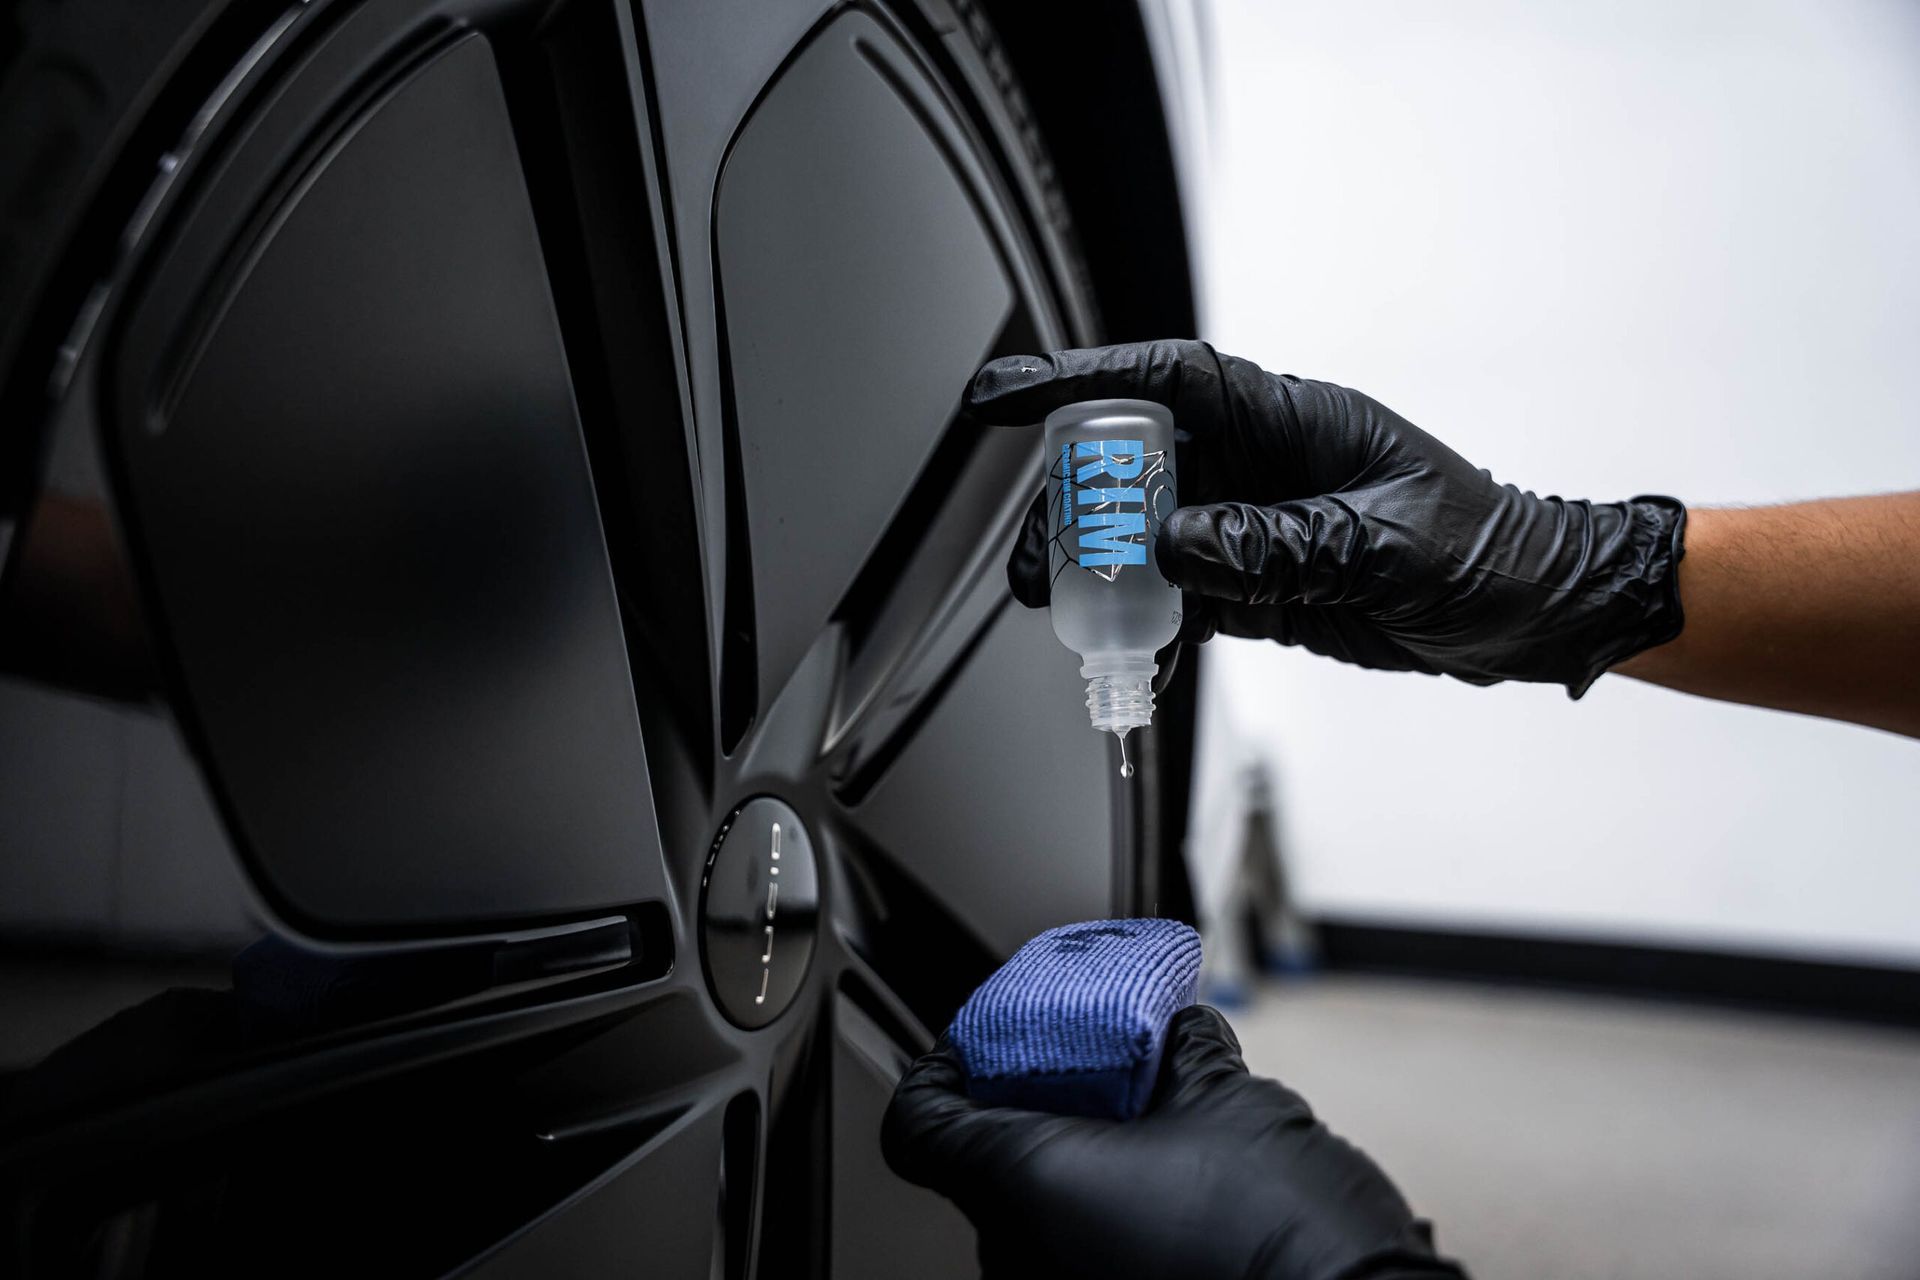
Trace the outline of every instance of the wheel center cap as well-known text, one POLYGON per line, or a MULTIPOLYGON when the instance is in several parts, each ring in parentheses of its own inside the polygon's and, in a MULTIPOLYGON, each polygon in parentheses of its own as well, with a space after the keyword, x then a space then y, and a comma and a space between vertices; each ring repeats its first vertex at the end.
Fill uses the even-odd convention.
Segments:
POLYGON ((810 839, 794 809, 778 799, 762 795, 746 802, 724 825, 713 844, 701 890, 701 943, 706 976, 716 1002, 732 1023, 754 1029, 772 1021, 791 1003, 804 978, 815 943, 818 900, 816 863, 810 839))

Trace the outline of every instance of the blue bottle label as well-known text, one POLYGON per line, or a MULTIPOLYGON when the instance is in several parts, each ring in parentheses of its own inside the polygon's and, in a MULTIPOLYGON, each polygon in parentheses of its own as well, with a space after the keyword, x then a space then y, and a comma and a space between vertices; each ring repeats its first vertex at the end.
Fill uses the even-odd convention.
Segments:
POLYGON ((1059 509, 1058 537, 1069 560, 1111 579, 1125 566, 1147 565, 1150 543, 1171 504, 1171 488, 1165 452, 1149 453, 1139 438, 1073 441, 1063 445, 1056 474, 1059 509))

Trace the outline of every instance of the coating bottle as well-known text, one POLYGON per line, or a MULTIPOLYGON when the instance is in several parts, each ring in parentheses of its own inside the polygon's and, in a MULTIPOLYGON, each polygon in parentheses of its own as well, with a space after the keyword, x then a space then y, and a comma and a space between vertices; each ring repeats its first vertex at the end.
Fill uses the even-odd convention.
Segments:
POLYGON ((1181 621, 1181 593, 1160 574, 1153 548, 1162 523, 1175 506, 1174 420, 1167 407, 1146 401, 1111 399, 1076 403, 1053 411, 1046 419, 1051 617, 1058 638, 1082 658, 1091 726, 1120 736, 1151 723, 1156 652, 1173 641, 1181 621))

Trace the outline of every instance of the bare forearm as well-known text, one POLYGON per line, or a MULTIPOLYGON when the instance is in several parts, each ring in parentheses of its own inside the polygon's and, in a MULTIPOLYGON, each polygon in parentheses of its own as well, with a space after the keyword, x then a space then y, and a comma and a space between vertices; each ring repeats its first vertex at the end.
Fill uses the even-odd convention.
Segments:
POLYGON ((1708 697, 1843 719, 1920 737, 1920 492, 1759 508, 1690 510, 1678 587, 1687 622, 1679 637, 1613 668, 1622 674, 1708 697))

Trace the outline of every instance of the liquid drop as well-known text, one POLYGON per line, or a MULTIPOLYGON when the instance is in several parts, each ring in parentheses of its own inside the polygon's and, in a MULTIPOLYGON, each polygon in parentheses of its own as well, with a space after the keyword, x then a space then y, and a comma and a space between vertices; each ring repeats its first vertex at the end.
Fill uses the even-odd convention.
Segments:
POLYGON ((1134 774, 1134 769, 1132 765, 1127 759, 1125 741, 1125 735, 1120 735, 1119 744, 1122 761, 1120 772, 1123 779, 1130 779, 1134 774))

